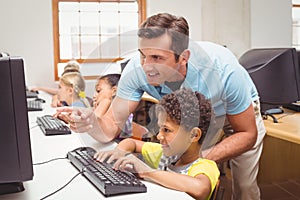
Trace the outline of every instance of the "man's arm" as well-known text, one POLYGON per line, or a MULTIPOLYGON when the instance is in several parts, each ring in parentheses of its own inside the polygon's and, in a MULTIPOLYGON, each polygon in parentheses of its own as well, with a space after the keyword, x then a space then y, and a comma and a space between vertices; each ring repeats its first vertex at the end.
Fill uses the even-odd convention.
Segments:
POLYGON ((254 145, 256 141, 258 132, 257 131, 255 116, 252 103, 245 111, 239 114, 233 115, 227 115, 228 120, 232 127, 235 133, 228 137, 212 148, 209 151, 205 156, 205 158, 213 160, 217 162, 222 162, 228 160, 241 154, 251 149, 254 145))
POLYGON ((57 116, 62 114, 66 117, 71 129, 76 132, 82 133, 86 132, 92 136, 95 139, 100 142, 105 143, 109 142, 116 138, 119 134, 129 115, 131 113, 135 110, 139 103, 140 102, 127 100, 117 97, 115 97, 109 109, 103 116, 98 118, 92 110, 92 109, 69 107, 65 107, 57 108, 57 116))

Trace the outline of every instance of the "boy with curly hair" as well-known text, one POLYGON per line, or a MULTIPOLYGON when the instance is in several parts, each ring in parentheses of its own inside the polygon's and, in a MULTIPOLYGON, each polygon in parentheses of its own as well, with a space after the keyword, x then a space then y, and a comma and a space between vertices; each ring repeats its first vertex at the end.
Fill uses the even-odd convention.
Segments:
POLYGON ((219 171, 215 162, 211 160, 201 158, 201 145, 209 127, 211 118, 213 114, 210 101, 206 99, 204 95, 189 89, 181 89, 164 96, 156 108, 156 112, 158 119, 158 124, 160 128, 157 138, 161 143, 146 142, 130 139, 126 139, 120 142, 113 151, 99 152, 95 154, 95 159, 101 162, 105 161, 109 163, 115 161, 114 168, 121 170, 130 170, 134 172, 141 178, 148 179, 169 188, 185 192, 196 199, 209 199, 215 187, 219 177, 219 171), (136 157, 129 153, 142 153, 145 164, 136 157))

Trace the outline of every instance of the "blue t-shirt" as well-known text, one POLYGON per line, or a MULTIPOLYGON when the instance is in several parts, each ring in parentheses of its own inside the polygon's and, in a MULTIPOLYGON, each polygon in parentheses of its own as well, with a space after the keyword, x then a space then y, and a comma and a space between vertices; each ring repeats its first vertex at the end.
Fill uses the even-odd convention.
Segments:
MULTIPOLYGON (((235 56, 225 47, 209 42, 190 42, 189 47, 191 54, 188 63, 186 78, 185 79, 181 86, 187 88, 200 92, 212 101, 213 107, 216 115, 221 116, 225 114, 238 114, 246 110, 254 100, 258 100, 258 94, 254 84, 251 79, 248 73, 238 62, 235 56)), ((147 83, 146 75, 140 63, 140 56, 138 55, 130 60, 123 72, 118 85, 117 96, 121 98, 135 101, 139 101, 144 92, 146 92, 157 99, 161 99, 164 95, 173 92, 167 85, 163 84, 159 86, 153 86, 147 83)))
POLYGON ((80 100, 78 101, 73 102, 70 106, 73 107, 85 107, 83 108, 88 107, 80 100))

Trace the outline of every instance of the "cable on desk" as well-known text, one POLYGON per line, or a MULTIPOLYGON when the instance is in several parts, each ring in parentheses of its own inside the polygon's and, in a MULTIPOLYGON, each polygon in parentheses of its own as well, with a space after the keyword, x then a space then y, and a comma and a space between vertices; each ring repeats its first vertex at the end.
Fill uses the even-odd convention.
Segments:
POLYGON ((58 158, 50 159, 50 160, 38 163, 34 163, 33 165, 40 165, 51 162, 57 160, 63 159, 67 159, 67 157, 63 157, 65 158, 58 158))
POLYGON ((84 173, 85 171, 85 169, 83 169, 83 170, 79 172, 75 175, 64 185, 60 188, 53 192, 49 194, 44 197, 43 197, 39 200, 43 200, 49 197, 63 189, 69 184, 79 175, 84 173))
POLYGON ((268 119, 268 116, 270 116, 273 120, 274 123, 278 123, 278 121, 276 117, 274 115, 267 112, 263 112, 265 113, 262 113, 262 116, 264 120, 268 119))
POLYGON ((31 127, 30 126, 30 130, 36 127, 39 127, 39 125, 37 124, 35 125, 31 127))
POLYGON ((281 119, 288 116, 294 115, 296 113, 289 113, 285 114, 277 118, 277 119, 281 119))

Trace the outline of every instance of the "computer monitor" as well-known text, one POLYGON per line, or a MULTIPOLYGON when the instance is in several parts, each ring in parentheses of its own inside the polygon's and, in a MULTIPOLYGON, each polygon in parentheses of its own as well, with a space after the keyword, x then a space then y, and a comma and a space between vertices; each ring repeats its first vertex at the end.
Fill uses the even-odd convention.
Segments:
POLYGON ((261 49, 252 49, 243 54, 239 59, 240 64, 247 70, 251 77, 258 91, 260 97, 261 107, 262 112, 264 113, 270 109, 274 108, 278 108, 285 104, 289 104, 298 100, 300 100, 300 70, 299 68, 297 52, 295 48, 263 48, 261 49))
POLYGON ((25 92, 25 84, 23 59, 19 57, 0 57, 0 89, 1 93, 0 104, 0 176, 0 194, 4 194, 23 191, 25 189, 23 185, 24 181, 32 180, 33 176, 33 171, 31 150, 29 130, 27 107, 27 102, 25 92))

